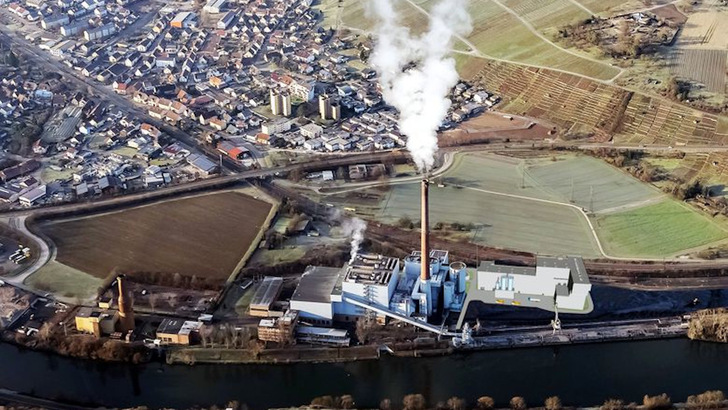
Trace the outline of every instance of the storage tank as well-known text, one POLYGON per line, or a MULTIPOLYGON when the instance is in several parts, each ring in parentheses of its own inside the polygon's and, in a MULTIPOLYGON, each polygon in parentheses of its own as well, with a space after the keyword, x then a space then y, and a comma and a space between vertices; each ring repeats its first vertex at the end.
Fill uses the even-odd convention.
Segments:
POLYGON ((444 282, 443 299, 443 309, 449 309, 452 303, 453 298, 455 291, 455 282, 449 281, 444 282))
POLYGON ((465 292, 466 288, 466 264, 462 262, 454 262, 450 264, 450 280, 455 282, 457 285, 455 291, 459 293, 465 292))
POLYGON ((440 268, 440 260, 437 258, 430 258, 430 272, 432 276, 432 274, 436 274, 439 272, 440 268))
POLYGON ((410 255, 404 258, 404 267, 405 275, 410 276, 420 276, 420 257, 410 255))

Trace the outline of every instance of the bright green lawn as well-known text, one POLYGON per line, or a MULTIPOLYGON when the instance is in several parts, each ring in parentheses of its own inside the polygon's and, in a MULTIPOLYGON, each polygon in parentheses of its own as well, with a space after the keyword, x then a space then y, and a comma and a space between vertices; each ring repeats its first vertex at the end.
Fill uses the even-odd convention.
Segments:
POLYGON ((659 203, 619 213, 605 215, 597 218, 596 222, 598 234, 607 253, 614 256, 657 257, 670 256, 685 250, 697 247, 728 238, 728 233, 707 217, 674 200, 668 199, 659 203))

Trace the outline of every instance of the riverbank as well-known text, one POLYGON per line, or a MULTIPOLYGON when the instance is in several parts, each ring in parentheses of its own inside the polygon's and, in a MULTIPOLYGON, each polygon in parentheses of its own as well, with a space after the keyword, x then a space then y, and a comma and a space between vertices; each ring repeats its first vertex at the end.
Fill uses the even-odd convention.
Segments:
POLYGON ((422 337, 412 341, 340 348, 295 346, 286 348, 255 351, 242 349, 209 348, 197 347, 175 347, 167 350, 166 364, 280 364, 303 363, 338 363, 352 361, 379 359, 382 355, 407 358, 446 356, 462 351, 481 351, 535 347, 556 347, 566 345, 666 339, 687 337, 688 324, 681 316, 656 319, 631 321, 620 324, 611 323, 565 328, 555 332, 549 328, 525 328, 519 331, 501 332, 485 336, 476 336, 468 343, 462 342, 463 338, 455 338, 452 343, 448 340, 437 340, 431 337, 422 337))

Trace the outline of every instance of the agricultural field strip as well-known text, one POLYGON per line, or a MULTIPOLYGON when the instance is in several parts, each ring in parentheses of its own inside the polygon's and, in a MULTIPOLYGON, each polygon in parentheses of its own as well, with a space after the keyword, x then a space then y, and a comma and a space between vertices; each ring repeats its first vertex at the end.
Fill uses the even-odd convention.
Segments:
POLYGON ((506 5, 519 15, 525 19, 536 28, 541 29, 551 28, 582 19, 587 18, 593 14, 582 6, 569 0, 503 0, 506 5))
POLYGON ((591 15, 595 15, 597 14, 588 8, 583 4, 576 0, 568 0, 572 3, 583 10, 591 16, 591 15))
POLYGON ((568 203, 545 199, 536 198, 514 194, 505 193, 496 191, 455 184, 451 184, 451 186, 492 195, 510 198, 520 200, 536 202, 546 204, 566 207, 577 211, 587 223, 589 228, 589 233, 597 247, 600 254, 605 258, 613 260, 630 261, 659 261, 672 260, 669 258, 656 258, 634 257, 619 257, 608 254, 603 246, 594 224, 587 214, 581 207, 568 203))
MULTIPOLYGON (((557 45, 547 38, 537 30, 524 18, 498 0, 489 0, 496 4, 515 17, 533 34, 540 38, 541 40, 555 48, 581 59, 587 60, 602 65, 608 65, 598 60, 583 56, 575 52, 563 48, 557 45)), ((605 82, 610 82, 623 73, 623 68, 608 66, 618 70, 618 73, 612 78, 605 82)))
MULTIPOLYGON (((523 56, 526 60, 515 59, 511 56, 497 57, 490 53, 485 53, 470 40, 458 35, 459 40, 469 47, 472 51, 452 50, 454 53, 501 62, 517 64, 521 66, 548 69, 556 72, 573 75, 600 82, 609 83, 620 75, 620 68, 611 66, 599 61, 588 58, 561 48, 546 39, 545 43, 540 44, 551 49, 533 50, 528 54, 523 56), (567 67, 578 66, 579 61, 587 62, 591 65, 580 71, 573 71, 567 67), (568 56, 562 56, 549 54, 552 50, 557 52, 571 54, 568 56), (539 59, 533 61, 534 55, 547 60, 542 64, 538 63, 539 59), (591 66, 602 67, 602 70, 596 71, 591 66), (593 77, 601 73, 603 78, 593 77), (547 62, 551 58, 551 65, 547 62)), ((404 4, 409 4, 428 17, 428 11, 422 5, 427 5, 432 0, 424 0, 420 4, 411 0, 407 0, 404 4)), ((368 29, 353 27, 347 27, 359 31, 367 33, 368 29)), ((491 18, 487 24, 490 28, 497 19, 491 18)), ((529 32, 534 35, 534 28, 523 27, 529 32)), ((503 12, 507 14, 505 10, 501 8, 503 12)), ((513 17, 518 18, 514 13, 513 17)), ((536 36, 540 35, 535 31, 536 36)))
POLYGON ((664 198, 665 194, 653 187, 646 185, 621 171, 609 168, 597 170, 589 166, 589 162, 599 161, 595 159, 575 158, 565 162, 548 163, 538 166, 523 168, 524 176, 533 182, 535 189, 544 193, 550 197, 560 199, 564 204, 567 199, 583 209, 588 207, 591 214, 601 214, 604 210, 624 207, 634 207, 638 204, 653 198, 664 198), (578 166, 584 170, 580 173, 571 172, 573 167, 578 166), (570 183, 564 180, 570 174, 570 183), (563 182, 560 191, 558 183, 563 182), (587 195, 587 185, 590 189, 587 195))
POLYGON ((728 50, 708 49, 678 48, 674 51, 672 59, 674 61, 672 69, 673 74, 695 80, 705 84, 707 89, 712 92, 719 93, 725 93, 726 87, 726 65, 728 62, 728 50))

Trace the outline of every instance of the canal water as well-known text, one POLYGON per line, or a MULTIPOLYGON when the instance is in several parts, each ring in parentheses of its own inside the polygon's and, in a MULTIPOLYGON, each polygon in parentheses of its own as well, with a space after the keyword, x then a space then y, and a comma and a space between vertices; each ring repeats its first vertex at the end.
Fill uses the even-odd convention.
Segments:
POLYGON ((615 397, 630 401, 641 401, 643 394, 668 393, 675 401, 684 401, 688 395, 711 389, 728 390, 728 345, 695 342, 684 339, 667 340, 580 345, 555 348, 533 348, 480 352, 433 358, 384 358, 380 360, 333 364, 256 365, 167 365, 156 363, 141 366, 102 363, 72 359, 22 349, 6 344, 0 344, 0 387, 51 399, 115 406, 147 405, 151 407, 167 406, 181 408, 197 405, 224 404, 233 398, 255 409, 306 404, 315 396, 351 394, 359 406, 377 407, 381 399, 388 398, 398 404, 406 393, 423 393, 430 404, 458 395, 473 403, 479 396, 490 395, 503 405, 514 395, 522 395, 533 406, 542 405, 544 398, 557 394, 565 404, 600 404, 607 398, 615 397))

